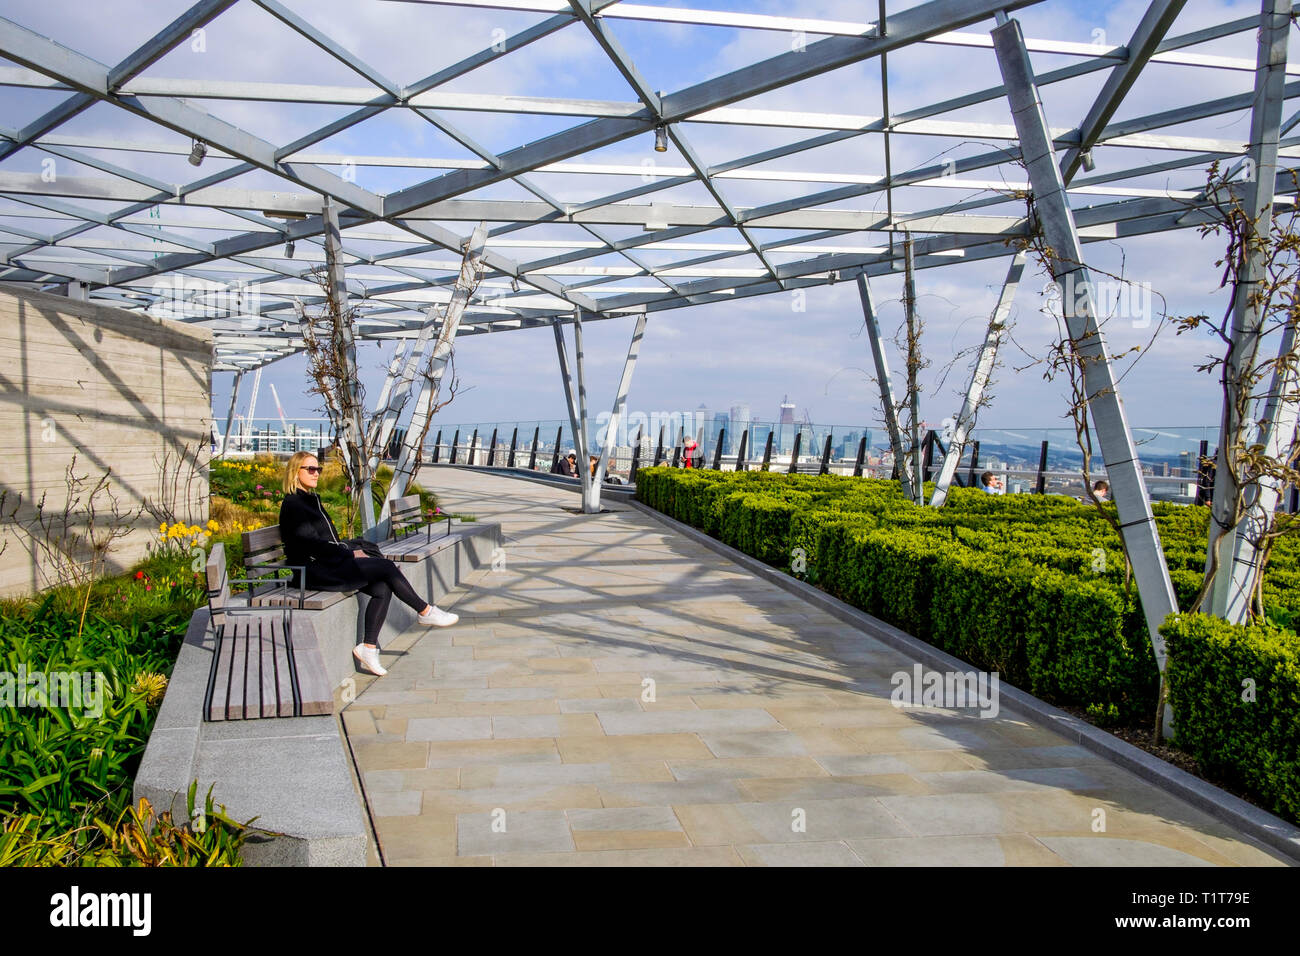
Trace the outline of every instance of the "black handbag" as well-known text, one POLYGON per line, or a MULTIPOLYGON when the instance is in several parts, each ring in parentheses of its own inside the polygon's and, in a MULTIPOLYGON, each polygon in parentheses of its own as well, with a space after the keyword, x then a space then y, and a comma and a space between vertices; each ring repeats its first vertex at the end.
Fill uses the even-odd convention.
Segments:
POLYGON ((371 541, 360 538, 346 540, 348 544, 353 550, 360 550, 370 557, 385 557, 377 544, 371 541))

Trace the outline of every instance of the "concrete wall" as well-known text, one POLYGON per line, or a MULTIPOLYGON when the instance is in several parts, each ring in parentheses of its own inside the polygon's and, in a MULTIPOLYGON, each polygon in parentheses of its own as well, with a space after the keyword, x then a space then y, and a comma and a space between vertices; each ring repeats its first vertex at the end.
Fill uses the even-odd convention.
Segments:
POLYGON ((36 525, 36 504, 45 496, 45 514, 53 536, 84 567, 89 552, 84 542, 89 501, 93 500, 95 540, 106 542, 109 527, 130 528, 128 535, 111 538, 106 566, 110 572, 128 567, 145 554, 165 514, 196 525, 206 521, 211 418, 211 333, 206 330, 137 313, 48 294, 0 289, 0 548, 0 595, 30 593, 50 585, 59 567, 23 528, 47 537, 36 525), (70 509, 72 534, 63 532, 65 507, 70 509), (68 468, 79 482, 69 496, 68 468), (91 492, 106 474, 109 482, 97 495, 91 492), (83 543, 67 544, 79 528, 83 543))

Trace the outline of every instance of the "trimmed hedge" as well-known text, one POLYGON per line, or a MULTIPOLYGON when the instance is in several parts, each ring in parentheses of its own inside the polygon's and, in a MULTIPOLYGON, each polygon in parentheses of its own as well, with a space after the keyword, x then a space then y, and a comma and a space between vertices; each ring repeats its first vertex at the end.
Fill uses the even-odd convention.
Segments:
POLYGON ((1177 717, 1177 742, 1195 756, 1206 772, 1224 778, 1256 797, 1274 812, 1300 823, 1300 642, 1293 633, 1269 626, 1236 626, 1199 614, 1172 615, 1161 629, 1170 652, 1166 676, 1172 708, 1177 717))
MULTIPOLYGON (((1126 579, 1121 543, 1111 524, 1096 508, 1063 496, 990 496, 977 489, 954 488, 943 509, 921 508, 904 499, 896 482, 835 476, 811 476, 756 472, 730 473, 658 467, 637 472, 637 499, 784 571, 805 567, 801 577, 855 606, 1047 700, 1116 715, 1121 722, 1146 722, 1154 712, 1159 679, 1135 586, 1126 579)), ((1208 513, 1207 508, 1157 503, 1153 506, 1180 605, 1186 608, 1200 587, 1208 513)), ((1284 538, 1274 551, 1265 583, 1266 607, 1284 620, 1300 611, 1300 555, 1296 544, 1284 538)))

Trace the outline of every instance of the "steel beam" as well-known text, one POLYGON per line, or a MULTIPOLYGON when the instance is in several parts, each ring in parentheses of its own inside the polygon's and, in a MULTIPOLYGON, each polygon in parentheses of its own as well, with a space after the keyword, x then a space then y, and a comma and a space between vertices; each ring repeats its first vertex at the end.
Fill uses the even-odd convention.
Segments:
POLYGON ((582 330, 582 314, 580 310, 575 310, 573 320, 573 325, 575 352, 575 363, 578 403, 578 424, 581 432, 577 439, 580 473, 582 481, 582 501, 584 513, 594 513, 599 510, 598 501, 593 492, 593 484, 589 461, 588 424, 585 367, 585 354, 582 330))
POLYGON ((1163 675, 1166 661, 1165 643, 1158 630, 1168 615, 1178 610, 1145 482, 1118 389, 1118 385, 1090 296, 1091 282, 1053 148, 1049 130, 1018 21, 1011 19, 993 29, 992 37, 1033 192, 1033 206, 1051 257, 1048 263, 1053 277, 1063 290, 1062 305, 1073 351, 1082 363, 1087 402, 1117 506, 1126 551, 1136 579, 1157 666, 1163 675))
POLYGON ((898 469, 904 498, 915 502, 910 464, 904 451, 896 404, 893 393, 889 366, 880 331, 878 316, 866 276, 860 273, 856 279, 874 364, 884 419, 896 465, 898 469))
MULTIPOLYGON (((1273 527, 1275 514, 1282 496, 1283 483, 1271 476, 1263 476, 1258 479, 1254 498, 1236 531, 1231 566, 1232 583, 1228 595, 1228 620, 1242 621, 1252 613, 1252 601, 1263 568, 1261 564, 1262 544, 1266 535, 1273 527)), ((1293 297, 1292 313, 1287 316, 1269 389, 1259 423, 1259 443, 1265 456, 1276 461, 1288 461, 1295 447, 1294 438, 1300 415, 1300 395, 1297 391, 1295 309, 1300 307, 1294 300, 1296 290, 1290 290, 1293 297)))
POLYGON ((644 312, 636 317, 631 339, 616 393, 611 417, 607 426, 605 440, 593 480, 593 510, 598 511, 600 504, 600 492, 613 451, 618 431, 626 414, 626 405, 632 377, 638 356, 646 325, 647 317, 644 312))
MULTIPOLYGON (((556 344, 557 356, 571 428, 577 460, 576 464, 582 490, 581 497, 584 514, 588 501, 589 471, 586 462, 584 444, 579 436, 582 434, 582 425, 577 397, 561 323, 557 317, 552 323, 556 344), (587 479, 583 481, 583 475, 588 475, 587 479)), ((557 457, 559 452, 557 436, 557 457)))
POLYGON ((321 217, 325 225, 325 242, 329 307, 331 323, 339 337, 338 341, 343 374, 339 382, 340 392, 337 397, 341 421, 340 443, 348 460, 355 463, 358 492, 358 509, 364 534, 375 527, 375 514, 372 500, 371 467, 365 444, 365 429, 363 423, 355 335, 352 319, 348 312, 348 300, 337 208, 326 196, 321 217))
POLYGON ((1025 266, 1025 255, 1022 251, 1013 257, 997 303, 990 318, 983 344, 979 353, 963 403, 956 420, 934 489, 930 503, 931 507, 941 507, 945 502, 951 484, 964 453, 967 438, 974 424, 995 363, 997 351, 1005 334, 1010 311, 1025 266))
POLYGON ((482 261, 487 229, 486 223, 480 222, 466 242, 459 278, 440 327, 437 340, 426 367, 420 370, 421 379, 419 389, 388 492, 380 516, 381 525, 388 521, 392 502, 406 493, 408 484, 418 468, 417 461, 421 443, 438 396, 442 379, 453 354, 453 345, 467 304, 482 271, 482 261))
POLYGON ((228 457, 230 450, 230 439, 233 420, 244 373, 241 369, 235 373, 224 431, 220 458, 228 457))
MULTIPOLYGON (((1236 522, 1237 502, 1243 490, 1239 482, 1239 448, 1256 444, 1259 437, 1254 428, 1242 418, 1235 398, 1241 397, 1243 406, 1255 400, 1247 394, 1253 386, 1264 320, 1260 305, 1270 299, 1267 249, 1271 234, 1291 6, 1289 0, 1263 0, 1257 42, 1257 66, 1248 155, 1254 172, 1245 185, 1246 200, 1243 204, 1245 231, 1233 305, 1232 344, 1222 371, 1225 387, 1207 553, 1207 572, 1215 575, 1200 610, 1239 624, 1251 612, 1250 597, 1257 570, 1256 548, 1249 537, 1272 517, 1261 509, 1273 502, 1270 495, 1252 503, 1250 521, 1236 522)), ((1290 432, 1280 438, 1290 440, 1290 432)))
POLYGON ((1126 47, 1127 57, 1123 64, 1114 68, 1079 128, 1079 144, 1068 151, 1061 162, 1062 179, 1065 184, 1070 182, 1114 114, 1184 6, 1186 0, 1153 0, 1126 47))

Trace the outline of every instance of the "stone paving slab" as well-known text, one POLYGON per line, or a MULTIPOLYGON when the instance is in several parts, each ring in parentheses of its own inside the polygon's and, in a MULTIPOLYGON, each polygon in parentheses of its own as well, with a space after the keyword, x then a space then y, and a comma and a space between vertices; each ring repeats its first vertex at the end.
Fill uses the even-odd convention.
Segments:
POLYGON ((449 601, 462 620, 452 628, 409 632, 383 650, 386 678, 360 678, 358 696, 342 714, 384 863, 394 865, 590 866, 1281 865, 1276 852, 1043 726, 1009 715, 980 718, 978 710, 893 707, 891 675, 912 670, 914 660, 633 509, 611 501, 602 515, 574 515, 577 497, 566 489, 474 472, 438 469, 434 483, 444 507, 502 524, 505 564, 470 577, 449 601))

